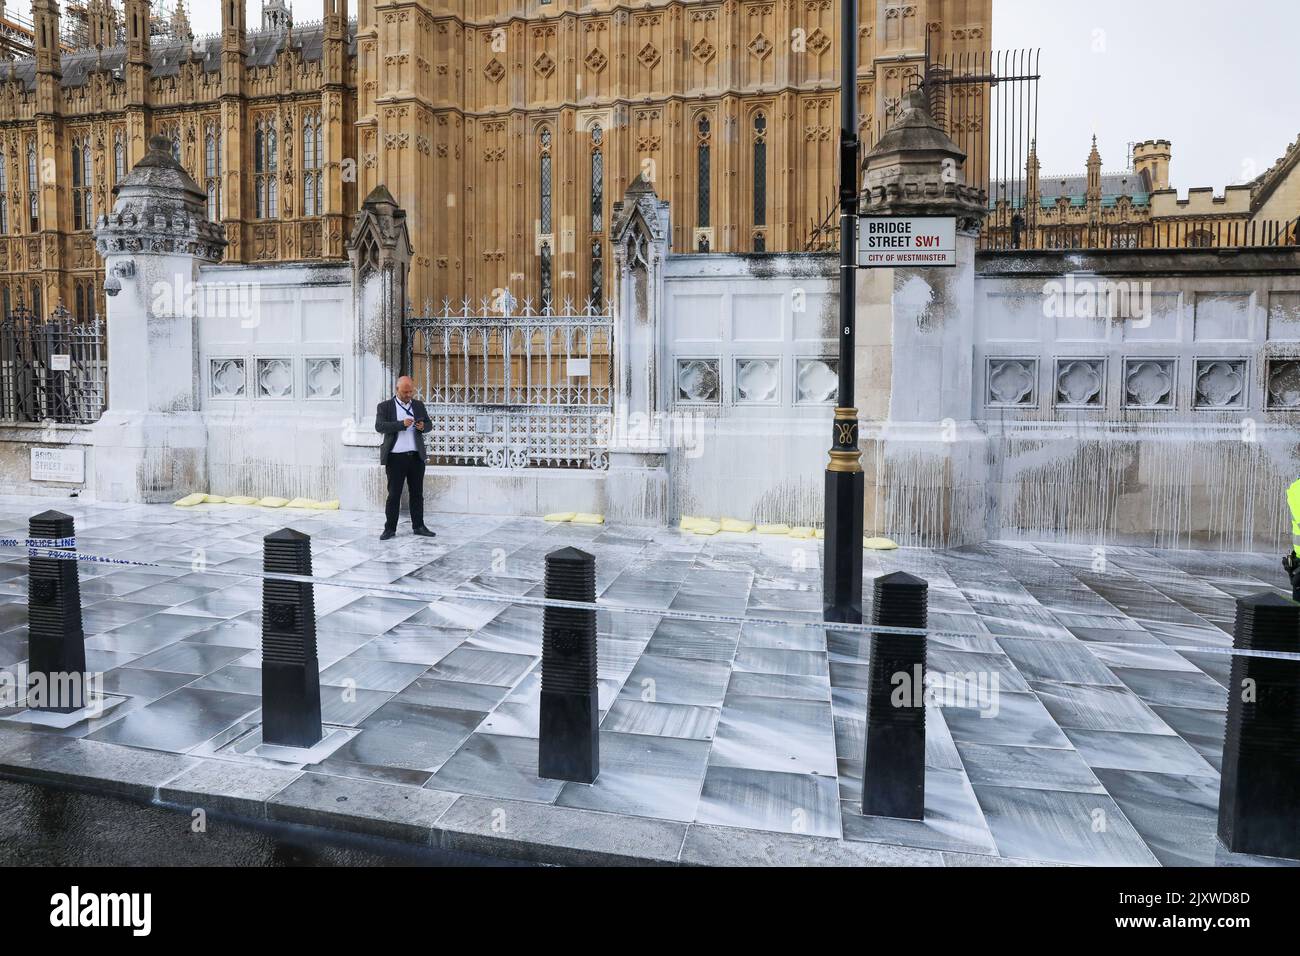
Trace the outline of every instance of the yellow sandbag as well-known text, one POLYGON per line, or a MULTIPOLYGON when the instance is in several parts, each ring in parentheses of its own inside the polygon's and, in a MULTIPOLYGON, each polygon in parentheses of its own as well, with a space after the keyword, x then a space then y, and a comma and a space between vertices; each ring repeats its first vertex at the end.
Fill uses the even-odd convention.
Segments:
POLYGON ((226 503, 237 505, 253 505, 257 503, 258 499, 246 496, 230 496, 226 498, 226 503))
POLYGON ((204 497, 204 503, 211 504, 219 504, 226 503, 227 499, 223 496, 209 494, 205 494, 204 497))
POLYGON ((720 527, 723 532, 748 533, 754 529, 754 523, 737 519, 724 517, 721 521, 720 527))
POLYGON ((813 537, 813 531, 812 527, 799 526, 791 528, 788 534, 790 538, 803 539, 808 539, 813 537))
POLYGON ((256 502, 261 507, 278 508, 283 507, 288 504, 288 499, 272 496, 267 496, 256 502))
POLYGON ((680 530, 689 531, 699 522, 711 520, 710 519, 692 516, 682 516, 679 525, 680 530))
POLYGON ((340 506, 340 501, 337 499, 326 501, 317 501, 311 506, 313 510, 339 510, 340 506))
POLYGON ((814 530, 814 534, 813 535, 815 539, 824 539, 824 530, 819 528, 814 530))
POLYGON ((572 523, 576 524, 593 525, 604 524, 604 515, 589 513, 576 513, 572 519, 572 523))
POLYGON ((756 530, 759 534, 768 535, 789 535, 790 529, 787 524, 782 523, 780 524, 766 524, 758 525, 756 530))
POLYGON ((879 537, 864 538, 863 543, 864 548, 874 550, 893 550, 898 548, 898 545, 893 541, 887 538, 879 537))
POLYGON ((543 517, 543 520, 549 522, 570 522, 576 517, 576 512, 557 512, 548 514, 543 517))
POLYGON ((690 530, 693 534, 710 536, 716 534, 721 530, 721 526, 719 522, 706 519, 701 519, 694 523, 690 530))
POLYGON ((315 500, 302 497, 298 497, 289 501, 285 506, 289 508, 302 508, 307 509, 314 508, 316 504, 315 500))
POLYGON ((203 493, 193 493, 174 502, 174 505, 180 507, 191 507, 205 502, 207 496, 203 493))

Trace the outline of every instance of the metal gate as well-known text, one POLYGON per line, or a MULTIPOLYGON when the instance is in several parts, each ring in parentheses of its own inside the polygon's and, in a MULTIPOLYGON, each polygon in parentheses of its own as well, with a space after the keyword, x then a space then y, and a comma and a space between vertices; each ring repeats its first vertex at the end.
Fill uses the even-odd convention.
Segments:
POLYGON ((105 326, 101 318, 81 322, 60 306, 49 319, 42 319, 29 310, 19 307, 0 320, 0 415, 4 420, 22 422, 93 423, 101 417, 106 403, 107 369, 104 344, 105 326))
POLYGON ((589 302, 581 311, 566 302, 562 310, 554 313, 548 304, 535 313, 528 302, 515 314, 510 303, 496 311, 483 302, 476 311, 465 301, 457 312, 445 302, 442 311, 407 317, 405 333, 406 364, 434 425, 426 440, 430 464, 471 465, 517 469, 533 466, 605 469, 609 465, 606 449, 610 431, 612 383, 612 317, 589 302))

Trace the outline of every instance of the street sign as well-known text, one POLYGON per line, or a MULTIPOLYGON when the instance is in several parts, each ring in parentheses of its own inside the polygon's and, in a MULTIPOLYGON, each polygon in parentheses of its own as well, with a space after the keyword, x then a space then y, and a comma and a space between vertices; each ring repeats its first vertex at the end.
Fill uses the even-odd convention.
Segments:
POLYGON ((952 267, 956 265, 956 238, 955 217, 860 217, 858 223, 858 266, 866 268, 895 267, 952 267))
POLYGON ((31 481, 51 481, 73 483, 83 483, 85 479, 84 449, 80 447, 64 448, 49 448, 39 447, 30 449, 31 481))

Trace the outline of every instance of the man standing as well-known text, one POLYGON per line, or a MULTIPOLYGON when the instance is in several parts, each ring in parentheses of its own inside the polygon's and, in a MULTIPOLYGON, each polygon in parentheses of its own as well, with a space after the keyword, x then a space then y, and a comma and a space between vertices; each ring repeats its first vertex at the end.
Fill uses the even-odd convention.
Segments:
POLYGON ((375 429, 384 435, 379 457, 386 470, 388 491, 385 512, 385 526, 379 540, 389 540, 395 535, 404 482, 409 491, 409 506, 414 535, 434 537, 434 533, 423 525, 423 479, 425 468, 424 432, 433 427, 424 405, 414 398, 415 388, 413 380, 407 375, 397 380, 395 396, 377 405, 375 429))

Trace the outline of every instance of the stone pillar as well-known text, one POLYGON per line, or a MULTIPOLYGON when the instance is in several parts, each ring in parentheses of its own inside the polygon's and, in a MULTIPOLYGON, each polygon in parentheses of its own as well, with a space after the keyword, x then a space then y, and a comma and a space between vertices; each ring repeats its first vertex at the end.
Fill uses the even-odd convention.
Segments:
POLYGON ((984 192, 963 182, 965 155, 932 119, 924 94, 917 90, 907 95, 902 114, 865 157, 861 216, 954 217, 957 225, 956 266, 858 270, 858 325, 855 388, 860 414, 865 476, 865 534, 890 536, 917 545, 946 546, 984 539, 986 519, 987 437, 972 420, 976 237, 987 206, 984 192))
POLYGON ((207 486, 206 431, 200 412, 200 375, 195 287, 202 263, 220 261, 226 245, 223 229, 206 218, 206 196, 173 158, 169 140, 157 135, 150 140, 148 152, 115 189, 117 197, 112 214, 99 218, 95 232, 98 251, 105 261, 107 303, 108 409, 94 428, 94 490, 99 501, 167 502, 207 486))
POLYGON ((338 482, 341 508, 371 510, 381 507, 385 496, 384 472, 378 461, 381 436, 374 430, 375 405, 393 394, 396 379, 405 372, 407 359, 403 333, 407 309, 409 268, 413 251, 405 213, 382 184, 375 187, 363 203, 347 246, 352 265, 355 325, 353 331, 353 406, 344 432, 338 482))
POLYGON ((649 182, 639 175, 630 185, 623 200, 613 205, 611 236, 615 265, 613 422, 609 447, 609 469, 606 481, 606 515, 611 521, 639 525, 664 525, 670 520, 670 439, 662 320, 664 267, 670 240, 668 203, 659 200, 649 182))

